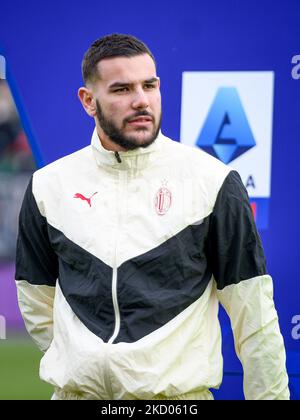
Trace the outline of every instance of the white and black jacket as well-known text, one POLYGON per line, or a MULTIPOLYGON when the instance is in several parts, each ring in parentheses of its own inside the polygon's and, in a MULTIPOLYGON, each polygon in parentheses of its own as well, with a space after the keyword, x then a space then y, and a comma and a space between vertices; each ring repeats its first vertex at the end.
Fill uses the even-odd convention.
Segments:
POLYGON ((221 338, 217 307, 220 301, 229 315, 234 333, 236 352, 243 365, 245 394, 247 399, 289 399, 283 342, 273 301, 272 278, 267 274, 263 249, 256 228, 247 194, 238 173, 204 152, 173 141, 160 134, 151 146, 117 154, 103 149, 95 130, 91 145, 35 172, 26 192, 20 216, 16 276, 20 308, 28 331, 45 354, 41 360, 40 377, 55 387, 57 396, 64 398, 103 399, 130 399, 177 398, 220 386, 222 378, 221 338))

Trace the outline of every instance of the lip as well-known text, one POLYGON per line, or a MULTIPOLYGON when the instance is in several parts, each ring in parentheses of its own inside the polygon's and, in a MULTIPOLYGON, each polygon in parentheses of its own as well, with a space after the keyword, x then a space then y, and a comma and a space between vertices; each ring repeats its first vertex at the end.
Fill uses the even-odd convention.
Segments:
POLYGON ((152 125, 152 121, 151 120, 145 121, 137 121, 135 120, 128 123, 131 126, 140 127, 144 127, 152 125))
POLYGON ((147 125, 152 124, 153 121, 151 117, 147 116, 141 116, 137 117, 128 121, 129 124, 132 125, 147 125))

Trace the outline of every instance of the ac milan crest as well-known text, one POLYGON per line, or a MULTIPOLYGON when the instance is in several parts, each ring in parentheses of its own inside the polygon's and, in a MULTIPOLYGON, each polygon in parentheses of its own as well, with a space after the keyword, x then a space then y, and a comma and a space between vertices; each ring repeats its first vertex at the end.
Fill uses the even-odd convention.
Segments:
POLYGON ((170 190, 166 187, 166 183, 163 183, 163 185, 158 191, 155 198, 155 205, 156 211, 158 215, 164 215, 167 213, 171 206, 172 202, 172 195, 170 190))

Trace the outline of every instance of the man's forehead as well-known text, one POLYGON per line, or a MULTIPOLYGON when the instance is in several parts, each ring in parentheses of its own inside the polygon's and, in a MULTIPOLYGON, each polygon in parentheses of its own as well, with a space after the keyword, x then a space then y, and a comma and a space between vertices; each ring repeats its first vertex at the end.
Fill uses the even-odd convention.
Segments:
POLYGON ((141 55, 132 57, 116 57, 104 59, 99 62, 97 66, 100 78, 100 80, 108 84, 111 84, 115 82, 135 83, 151 79, 156 77, 156 68, 154 63, 152 59, 148 54, 141 55))

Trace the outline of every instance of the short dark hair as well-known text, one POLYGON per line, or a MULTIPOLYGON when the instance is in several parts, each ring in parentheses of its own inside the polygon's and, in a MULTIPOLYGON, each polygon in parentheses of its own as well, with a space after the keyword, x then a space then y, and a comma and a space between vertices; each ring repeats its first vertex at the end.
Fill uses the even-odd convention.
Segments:
POLYGON ((131 35, 114 33, 98 39, 92 43, 92 44, 85 54, 82 63, 82 74, 85 85, 89 81, 93 82, 99 78, 99 75, 97 71, 97 65, 102 59, 116 57, 130 57, 147 54, 151 57, 156 65, 155 58, 145 43, 131 35))

